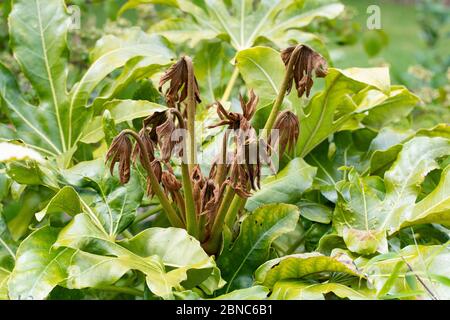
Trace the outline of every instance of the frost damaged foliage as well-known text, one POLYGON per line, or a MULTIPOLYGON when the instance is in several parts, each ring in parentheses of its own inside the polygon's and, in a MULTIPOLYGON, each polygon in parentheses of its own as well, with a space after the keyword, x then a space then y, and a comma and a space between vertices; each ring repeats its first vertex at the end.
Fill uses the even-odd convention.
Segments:
POLYGON ((287 90, 288 94, 291 90, 293 82, 300 98, 306 91, 306 95, 308 98, 313 84, 313 72, 318 77, 324 78, 327 74, 328 66, 326 60, 318 53, 306 45, 301 45, 299 46, 292 46, 285 49, 281 52, 281 56, 284 63, 287 68, 292 67, 292 70, 288 70, 290 73, 290 78, 287 90))
MULTIPOLYGON (((206 1, 196 4, 183 0, 162 2, 181 8, 184 17, 174 16, 150 28, 168 36, 164 39, 133 30, 121 37, 103 36, 91 54, 93 66, 71 90, 65 90, 65 29, 57 26, 67 20, 63 0, 14 1, 10 18, 12 49, 34 88, 40 104, 30 105, 19 93, 12 74, 0 64, 0 106, 6 115, 0 121, 0 150, 0 299, 58 299, 63 298, 110 299, 448 299, 450 291, 448 281, 450 206, 449 125, 444 123, 432 128, 408 128, 418 98, 403 86, 391 85, 387 68, 328 68, 324 48, 315 41, 293 45, 301 37, 317 40, 299 29, 318 17, 329 19, 340 13, 342 6, 336 3, 305 12, 302 1, 206 1), (187 50, 196 63, 186 54, 177 61, 165 46, 173 31, 197 45, 180 47, 177 51, 187 50), (201 140, 194 120, 201 120, 212 134, 201 140), (225 72, 232 68, 227 52, 235 53, 235 72, 225 72), (48 29, 37 20, 38 15, 51 23, 48 29), (270 43, 283 50, 253 44, 270 43), (224 29, 219 17, 234 27, 224 29), (42 44, 46 45, 47 57, 43 56, 42 44), (161 71, 159 82, 153 76, 161 71)), ((159 18, 159 9, 150 19, 159 18)))

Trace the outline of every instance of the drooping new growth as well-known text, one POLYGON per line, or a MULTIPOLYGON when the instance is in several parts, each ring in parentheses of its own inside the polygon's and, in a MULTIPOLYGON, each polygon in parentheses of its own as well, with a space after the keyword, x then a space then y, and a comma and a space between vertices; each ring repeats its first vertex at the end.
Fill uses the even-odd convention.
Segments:
POLYGON ((209 253, 215 254, 219 248, 224 223, 234 223, 238 211, 242 207, 236 199, 246 199, 260 188, 262 164, 271 165, 271 156, 277 153, 280 158, 287 151, 292 151, 296 144, 300 132, 298 116, 288 110, 278 112, 283 96, 291 89, 293 81, 300 95, 309 94, 313 82, 312 77, 313 71, 318 76, 324 76, 326 72, 326 62, 322 57, 307 46, 302 45, 286 49, 282 53, 282 57, 287 67, 285 80, 279 97, 275 103, 271 115, 273 123, 266 124, 266 130, 278 129, 278 135, 259 136, 252 124, 252 119, 256 112, 259 98, 251 89, 246 100, 241 94, 239 99, 242 112, 233 112, 226 109, 221 102, 216 101, 217 113, 220 120, 209 128, 225 126, 224 137, 222 147, 208 174, 203 174, 201 167, 193 162, 195 153, 194 124, 196 105, 201 102, 197 80, 195 78, 192 62, 189 57, 183 57, 168 69, 161 78, 159 90, 163 93, 163 86, 169 84, 164 93, 169 110, 162 112, 156 112, 144 120, 142 129, 138 132, 124 130, 114 140, 107 155, 107 160, 111 160, 111 173, 116 162, 119 162, 120 181, 125 184, 129 180, 131 159, 136 164, 138 158, 147 173, 147 195, 158 198, 172 225, 185 228, 190 234, 199 239, 209 253), (175 158, 181 159, 181 177, 172 166, 175 158), (133 149, 129 136, 133 137, 137 142, 133 149), (188 133, 179 135, 178 130, 184 131, 187 127, 188 133), (232 149, 227 145, 231 137, 232 149), (229 210, 234 210, 230 215, 229 210))

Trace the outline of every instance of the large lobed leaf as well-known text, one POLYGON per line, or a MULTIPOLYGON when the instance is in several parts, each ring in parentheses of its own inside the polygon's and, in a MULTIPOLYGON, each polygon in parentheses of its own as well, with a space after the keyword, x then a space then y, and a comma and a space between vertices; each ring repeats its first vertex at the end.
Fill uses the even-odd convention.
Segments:
POLYGON ((321 273, 331 273, 335 272, 344 273, 357 277, 361 276, 360 272, 357 269, 350 257, 341 254, 339 255, 328 257, 316 252, 309 252, 311 253, 288 255, 280 258, 269 260, 258 268, 255 273, 255 277, 256 283, 272 288, 277 282, 289 279, 295 279, 299 280, 308 276, 321 273))
POLYGON ((166 299, 173 299, 173 290, 191 289, 198 286, 209 294, 224 284, 219 272, 213 260, 203 250, 198 241, 188 235, 185 230, 172 228, 150 228, 130 239, 117 242, 96 226, 87 214, 78 214, 62 231, 48 226, 36 231, 23 241, 18 250, 16 264, 10 276, 8 293, 11 299, 45 299, 57 284, 71 289, 98 288, 114 284, 131 270, 141 271, 145 276, 148 287, 156 295, 166 299))
POLYGON ((344 6, 338 2, 322 6, 306 7, 303 1, 295 3, 289 0, 266 0, 255 3, 248 0, 235 0, 227 2, 215 0, 207 0, 203 2, 195 2, 183 0, 168 1, 131 0, 122 8, 121 12, 145 3, 160 3, 177 7, 188 16, 176 19, 170 18, 155 25, 149 30, 159 33, 174 42, 189 41, 190 46, 195 46, 200 40, 215 38, 225 38, 238 51, 249 48, 260 39, 268 39, 274 43, 280 45, 287 46, 289 38, 283 35, 289 30, 304 28, 314 20, 320 18, 333 19, 343 12, 344 6))
POLYGON ((250 286, 253 281, 253 273, 259 265, 266 261, 269 256, 269 250, 273 241, 284 234, 294 230, 299 218, 299 211, 296 206, 284 204, 271 204, 259 208, 245 218, 242 222, 239 235, 233 244, 231 248, 225 247, 219 257, 217 262, 222 272, 222 276, 227 282, 225 289, 225 294, 235 289, 244 288, 250 286))
POLYGON ((89 98, 94 89, 113 71, 126 66, 115 85, 101 95, 96 102, 97 109, 103 107, 103 103, 111 99, 132 80, 151 75, 170 62, 172 54, 157 36, 149 36, 135 28, 121 37, 106 36, 100 40, 92 55, 93 62, 80 81, 70 90, 66 87, 68 68, 68 52, 66 40, 70 19, 63 0, 35 0, 29 1, 19 0, 15 2, 9 18, 11 45, 15 56, 23 72, 35 90, 39 100, 39 106, 32 105, 25 100, 20 91, 14 76, 6 67, 0 64, 0 97, 4 102, 6 114, 14 126, 14 130, 1 127, 0 136, 6 139, 19 138, 31 146, 50 156, 57 157, 63 166, 67 167, 86 126, 93 115, 93 108, 89 108, 89 98))
POLYGON ((393 166, 384 174, 384 181, 376 176, 361 177, 355 170, 351 171, 347 180, 339 182, 337 186, 339 197, 333 217, 333 224, 346 243, 350 250, 363 254, 369 254, 377 252, 387 252, 386 236, 394 233, 407 226, 426 223, 436 223, 450 225, 450 218, 448 202, 450 193, 447 187, 448 181, 448 167, 443 171, 438 186, 420 202, 416 203, 420 190, 420 186, 429 172, 439 167, 437 160, 441 157, 450 155, 450 140, 439 137, 416 137, 405 144, 393 166))
POLYGON ((389 298, 403 297, 408 298, 437 299, 449 299, 450 295, 449 276, 449 267, 450 251, 447 244, 432 246, 408 246, 397 252, 393 252, 375 257, 370 260, 362 267, 364 271, 368 276, 368 280, 376 291, 378 297, 389 298))
POLYGON ((252 211, 265 204, 276 203, 296 204, 300 199, 303 193, 312 186, 313 179, 317 170, 310 166, 301 158, 295 158, 288 163, 288 165, 275 175, 265 178, 262 182, 261 189, 254 193, 251 198, 250 197, 246 204, 246 209, 252 211))

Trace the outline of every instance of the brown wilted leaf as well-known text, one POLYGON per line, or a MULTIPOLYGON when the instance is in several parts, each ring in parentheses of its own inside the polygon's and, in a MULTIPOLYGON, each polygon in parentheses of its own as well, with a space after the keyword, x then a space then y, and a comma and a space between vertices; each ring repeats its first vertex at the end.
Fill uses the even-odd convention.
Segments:
POLYGON ((180 182, 172 172, 167 171, 163 171, 162 173, 161 180, 163 186, 166 193, 167 194, 180 190, 182 186, 181 182, 180 182))
POLYGON ((287 48, 281 52, 282 60, 287 68, 291 59, 295 59, 287 90, 288 95, 292 87, 292 81, 295 85, 300 98, 306 91, 306 96, 309 97, 310 91, 313 85, 313 72, 315 72, 316 77, 325 77, 327 74, 328 66, 326 60, 318 53, 306 45, 301 45, 300 49, 295 55, 294 52, 296 46, 292 46, 287 48))
POLYGON ((126 134, 120 134, 114 138, 108 151, 106 157, 106 161, 111 161, 110 170, 112 176, 113 174, 115 163, 119 162, 119 173, 120 181, 123 185, 128 182, 130 178, 130 167, 132 148, 132 144, 126 134))
POLYGON ((271 141, 271 136, 269 136, 269 144, 271 148, 273 148, 278 145, 280 152, 280 156, 283 155, 286 149, 290 152, 295 148, 299 135, 299 121, 297 116, 293 112, 286 110, 279 114, 274 124, 273 129, 278 130, 279 135, 277 141, 271 141))
POLYGON ((251 189, 256 190, 260 180, 260 162, 258 150, 258 141, 256 132, 250 122, 256 111, 256 107, 259 100, 252 89, 250 90, 248 102, 241 95, 240 98, 242 113, 232 112, 228 111, 217 101, 217 111, 221 121, 210 127, 214 127, 226 125, 229 129, 234 130, 234 136, 235 148, 230 173, 231 177, 227 183, 235 190, 238 195, 246 198, 251 195, 251 189))
POLYGON ((168 117, 167 120, 156 128, 157 139, 161 154, 161 159, 165 162, 169 161, 171 157, 173 148, 174 148, 176 141, 174 141, 172 135, 176 128, 172 117, 168 117))
POLYGON ((159 87, 159 91, 162 92, 162 87, 166 82, 170 82, 170 85, 168 89, 165 94, 166 101, 169 107, 176 108, 177 103, 181 103, 187 98, 188 92, 189 79, 191 76, 191 80, 194 85, 193 92, 194 90, 195 99, 197 103, 201 102, 197 80, 193 72, 193 68, 191 59, 186 57, 182 57, 179 61, 172 65, 163 75, 160 80, 159 87))
MULTIPOLYGON (((145 146, 148 157, 151 162, 155 159, 154 152, 154 143, 151 139, 148 131, 144 126, 139 132, 139 137, 145 146)), ((145 155, 143 150, 141 150, 139 143, 136 143, 132 156, 133 162, 135 162, 138 155, 139 155, 140 161, 141 163, 145 163, 144 159, 143 161, 145 155)))
MULTIPOLYGON (((151 168, 153 171, 158 182, 159 183, 161 183, 162 175, 162 167, 160 162, 156 159, 154 160, 153 160, 151 164, 151 168)), ((154 194, 155 194, 154 191, 150 182, 150 178, 148 176, 147 178, 147 194, 150 199, 153 198, 154 194)))

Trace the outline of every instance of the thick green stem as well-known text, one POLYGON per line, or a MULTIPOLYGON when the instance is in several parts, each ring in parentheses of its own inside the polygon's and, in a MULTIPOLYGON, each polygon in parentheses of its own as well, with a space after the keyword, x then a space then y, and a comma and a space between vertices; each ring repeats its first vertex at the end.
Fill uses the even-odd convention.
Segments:
POLYGON ((233 226, 239 212, 245 204, 246 203, 246 199, 241 197, 237 195, 235 195, 227 211, 225 219, 225 224, 231 229, 233 226))
POLYGON ((291 81, 291 75, 293 71, 294 64, 297 60, 296 58, 302 46, 303 45, 297 45, 297 46, 292 53, 288 65, 286 69, 286 73, 276 99, 272 108, 271 112, 267 121, 266 120, 264 135, 268 135, 272 129, 281 107, 290 81, 291 81))
POLYGON ((195 91, 194 92, 195 84, 195 79, 192 61, 191 57, 185 56, 184 60, 185 59, 188 71, 187 98, 187 102, 186 106, 187 110, 187 118, 188 140, 188 147, 187 151, 189 162, 189 169, 191 173, 196 163, 196 150, 195 127, 196 104, 195 91))
MULTIPOLYGON (((195 208, 195 204, 193 194, 189 168, 185 161, 184 156, 181 162, 182 176, 182 182, 184 193, 185 206, 186 214, 186 226, 188 233, 194 237, 199 238, 199 228, 195 208)), ((181 129, 185 129, 184 119, 179 111, 175 109, 171 109, 171 111, 177 118, 181 129)), ((182 140, 183 146, 182 150, 185 150, 186 144, 185 139, 182 140)))
POLYGON ((230 96, 235 83, 239 75, 239 70, 237 66, 235 66, 234 70, 221 99, 221 102, 224 102, 228 100, 230 96))
POLYGON ((225 131, 223 139, 219 162, 218 161, 217 167, 217 171, 215 177, 215 181, 219 187, 220 187, 225 180, 226 179, 227 171, 227 162, 226 164, 227 156, 227 149, 228 135, 227 131, 225 131))
POLYGON ((159 200, 161 205, 164 209, 167 214, 170 223, 175 227, 183 228, 184 224, 183 223, 172 206, 169 200, 164 193, 151 167, 151 163, 148 157, 148 151, 146 145, 142 141, 137 133, 132 130, 126 129, 121 133, 130 135, 136 140, 144 156, 142 157, 143 165, 147 172, 150 182, 152 189, 159 200))
POLYGON ((186 226, 188 233, 194 237, 199 238, 199 230, 196 216, 195 207, 192 188, 188 166, 185 163, 182 167, 182 181, 184 193, 186 214, 186 226))
POLYGON ((211 254, 216 254, 219 247, 222 237, 222 232, 225 219, 228 209, 229 205, 232 200, 235 193, 233 189, 229 185, 226 189, 225 194, 221 202, 221 205, 216 216, 211 230, 211 234, 210 238, 207 242, 204 247, 205 251, 211 254))

